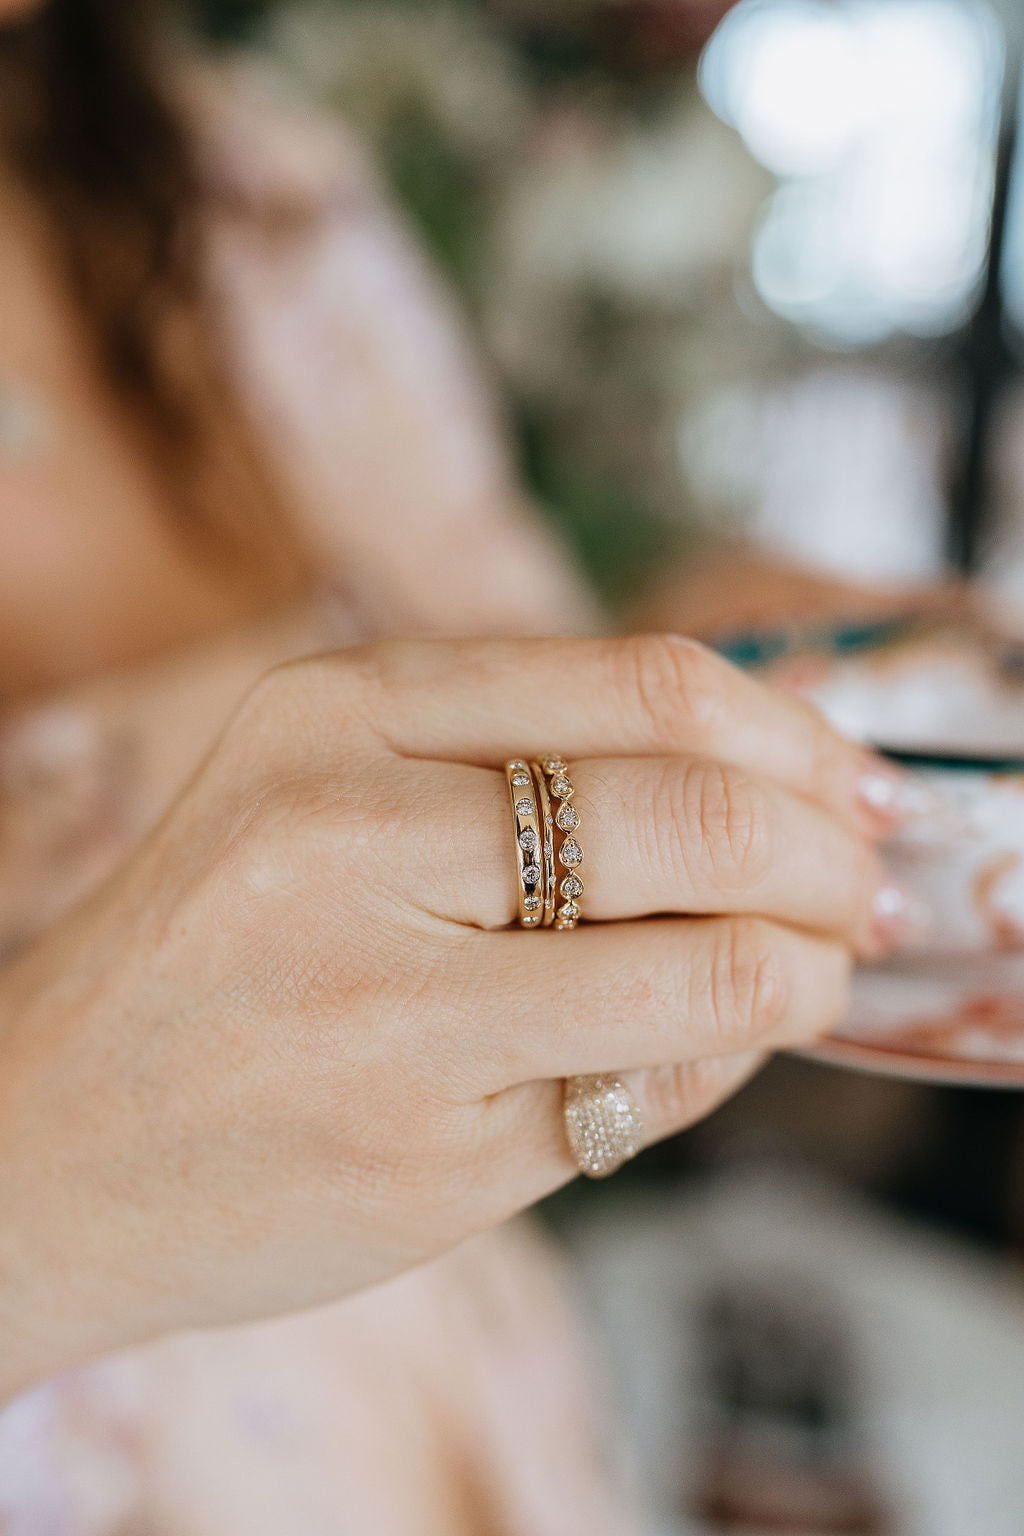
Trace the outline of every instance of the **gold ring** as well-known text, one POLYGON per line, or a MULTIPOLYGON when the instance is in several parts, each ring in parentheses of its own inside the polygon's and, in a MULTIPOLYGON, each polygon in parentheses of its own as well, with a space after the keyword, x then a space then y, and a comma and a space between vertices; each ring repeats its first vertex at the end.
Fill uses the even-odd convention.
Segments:
POLYGON ((512 813, 517 865, 519 921, 524 928, 538 927, 543 917, 542 835, 533 778, 525 761, 516 759, 505 764, 512 813))
POLYGON ((580 1172, 591 1178, 601 1178, 613 1173, 641 1150, 643 1143, 642 1117, 633 1095, 621 1079, 613 1075, 572 1076, 565 1083, 564 1118, 568 1142, 580 1172))
POLYGON ((554 753, 540 758, 540 767, 547 780, 547 788, 552 800, 559 803, 553 819, 555 826, 562 835, 557 851, 557 858, 565 872, 560 881, 559 891, 563 901, 557 912, 555 926, 559 930, 571 930, 576 926, 581 914, 579 900, 585 889, 579 870, 585 856, 577 834, 581 821, 579 811, 571 804, 575 791, 567 765, 562 757, 554 753))
POLYGON ((536 786, 542 832, 543 910, 543 927, 549 927, 554 923, 556 875, 554 844, 554 821, 552 805, 543 771, 539 764, 531 762, 530 767, 536 786))

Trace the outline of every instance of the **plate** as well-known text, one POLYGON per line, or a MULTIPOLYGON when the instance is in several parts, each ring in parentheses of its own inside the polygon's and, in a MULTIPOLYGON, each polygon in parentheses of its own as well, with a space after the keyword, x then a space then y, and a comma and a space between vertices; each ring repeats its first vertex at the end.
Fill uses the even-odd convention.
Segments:
POLYGON ((928 1082, 1024 1089, 1024 952, 1006 954, 909 958, 855 972, 849 1020, 834 1035, 799 1054, 817 1061, 928 1082))

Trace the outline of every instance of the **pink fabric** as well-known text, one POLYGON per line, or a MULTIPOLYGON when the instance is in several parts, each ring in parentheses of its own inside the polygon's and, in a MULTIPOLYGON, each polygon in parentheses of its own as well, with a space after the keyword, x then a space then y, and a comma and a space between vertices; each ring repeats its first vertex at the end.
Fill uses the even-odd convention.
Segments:
POLYGON ((222 1333, 185 1335, 97 1363, 26 1394, 0 1414, 0 1528, 6 1536, 345 1536, 571 1536, 616 1530, 592 1422, 592 1408, 573 1349, 573 1330, 549 1255, 524 1227, 487 1236, 429 1267, 324 1311, 222 1333))

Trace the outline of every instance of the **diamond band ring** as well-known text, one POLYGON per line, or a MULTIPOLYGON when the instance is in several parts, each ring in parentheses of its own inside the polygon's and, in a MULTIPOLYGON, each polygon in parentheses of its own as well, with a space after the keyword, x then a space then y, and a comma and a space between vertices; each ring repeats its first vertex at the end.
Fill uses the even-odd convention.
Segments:
POLYGON ((605 1177, 614 1172, 641 1150, 643 1131, 641 1115, 633 1095, 620 1078, 612 1074, 570 1077, 565 1084, 564 1119, 568 1142, 581 1173, 593 1178, 605 1177))
POLYGON ((575 928, 580 917, 579 899, 585 890, 580 870, 584 855, 578 836, 581 818, 572 801, 575 791, 567 764, 560 756, 553 754, 540 758, 540 767, 547 782, 547 788, 552 801, 557 805, 553 820, 561 838, 557 851, 557 859, 564 872, 559 887, 562 903, 558 908, 554 926, 561 931, 575 928))
POLYGON ((517 863, 519 922, 523 927, 530 928, 540 925, 544 914, 543 879, 543 838, 533 778, 525 761, 517 759, 505 764, 511 806, 517 863))

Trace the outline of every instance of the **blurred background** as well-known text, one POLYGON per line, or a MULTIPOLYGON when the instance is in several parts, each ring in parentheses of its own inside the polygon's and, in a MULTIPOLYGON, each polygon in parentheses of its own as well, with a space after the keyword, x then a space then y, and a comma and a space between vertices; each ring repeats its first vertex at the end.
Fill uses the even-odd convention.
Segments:
MULTIPOLYGON (((502 390, 524 477, 612 603, 626 614, 656 611, 664 569, 738 541, 829 581, 925 588, 969 572, 1013 623, 1024 610, 1024 196, 1017 138, 1023 11, 1011 0, 617 0, 279 3, 217 0, 201 19, 215 45, 243 46, 287 72, 296 89, 350 121, 372 147, 401 205, 468 308, 502 390)), ((546 1212, 568 1246, 615 1385, 618 1455, 655 1532, 919 1533, 923 1536, 1018 1536, 1024 1524, 1024 1293, 1016 1277, 1024 1235, 1024 1134, 1017 1096, 892 1082, 781 1060, 708 1123, 643 1157, 610 1187, 573 1187, 546 1212)))
MULTIPOLYGON (((213 49, 238 50, 286 77, 295 93, 344 118, 371 148, 408 220, 462 299, 500 389, 523 478, 624 621, 652 623, 681 612, 687 570, 708 570, 743 545, 836 593, 863 585, 914 595, 970 574, 1010 626, 1024 631, 1024 158, 1017 152, 1024 8, 1009 0, 461 0, 204 0, 196 24, 213 49)), ((655 1536, 726 1532, 796 1536, 1019 1536, 1024 1527, 1024 1127, 1018 1094, 920 1086, 781 1058, 710 1121, 641 1157, 608 1186, 575 1184, 544 1211, 565 1247, 612 1387, 612 1446, 655 1536)))
POLYGON ((614 600, 638 595, 669 552, 722 534, 751 536, 774 553, 848 578, 933 582, 951 556, 1013 599, 1024 577, 1013 539, 1024 486, 1017 422, 1024 299, 1024 219, 1015 160, 1021 18, 1018 6, 943 0, 574 0, 555 6, 508 0, 487 4, 293 3, 214 0, 204 19, 213 36, 267 48, 304 89, 354 123, 375 148, 407 210, 474 315, 506 393, 527 477, 614 600))

